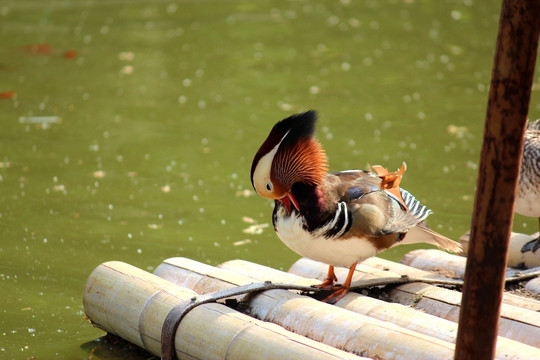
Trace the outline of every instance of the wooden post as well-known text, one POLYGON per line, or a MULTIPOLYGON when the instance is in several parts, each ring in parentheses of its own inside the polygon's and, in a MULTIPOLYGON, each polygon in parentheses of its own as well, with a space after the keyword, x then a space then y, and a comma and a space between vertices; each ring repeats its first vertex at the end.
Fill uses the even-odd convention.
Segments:
POLYGON ((522 152, 524 130, 525 130, 536 59, 540 26, 540 0, 503 0, 484 133, 471 232, 471 242, 468 256, 456 348, 455 360, 476 359, 474 360, 493 359, 505 276, 508 245, 512 225, 515 194, 522 152))

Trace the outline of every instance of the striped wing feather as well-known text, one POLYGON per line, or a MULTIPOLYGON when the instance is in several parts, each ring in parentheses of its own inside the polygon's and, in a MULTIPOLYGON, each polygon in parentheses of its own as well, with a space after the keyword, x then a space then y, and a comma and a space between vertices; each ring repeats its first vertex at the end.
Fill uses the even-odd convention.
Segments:
POLYGON ((408 233, 401 242, 396 243, 396 245, 419 243, 429 243, 449 252, 458 253, 462 251, 462 248, 460 244, 434 231, 427 226, 424 221, 432 212, 432 211, 418 201, 414 196, 404 189, 400 189, 402 197, 409 210, 409 213, 418 219, 419 223, 415 226, 409 229, 408 233))

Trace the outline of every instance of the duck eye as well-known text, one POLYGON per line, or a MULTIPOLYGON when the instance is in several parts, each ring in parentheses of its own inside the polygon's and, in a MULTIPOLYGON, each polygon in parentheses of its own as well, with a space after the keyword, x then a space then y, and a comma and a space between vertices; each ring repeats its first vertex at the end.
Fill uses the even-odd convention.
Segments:
POLYGON ((272 191, 273 190, 273 186, 271 182, 268 182, 266 185, 266 189, 269 191, 272 191))

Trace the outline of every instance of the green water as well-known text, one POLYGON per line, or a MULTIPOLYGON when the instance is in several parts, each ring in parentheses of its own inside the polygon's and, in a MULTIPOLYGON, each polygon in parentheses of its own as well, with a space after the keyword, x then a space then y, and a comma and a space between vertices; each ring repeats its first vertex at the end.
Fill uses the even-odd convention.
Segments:
MULTIPOLYGON (((86 278, 97 265, 107 260, 121 260, 151 272, 167 257, 184 256, 214 265, 238 257, 285 270, 299 257, 281 244, 270 227, 272 203, 252 194, 249 173, 252 157, 276 120, 313 107, 320 112, 318 137, 327 151, 332 171, 382 164, 394 170, 405 160, 409 167, 402 185, 435 211, 427 223, 439 232, 456 239, 469 228, 500 4, 496 2, 464 1, 237 1, 1 0, 0 5, 0 92, 15 91, 17 97, 0 99, 0 286, 0 359, 112 359, 126 356, 102 350, 93 340, 105 334, 83 319, 82 292, 86 278)), ((516 218, 516 231, 535 232, 536 219, 516 218)), ((534 90, 530 117, 540 117, 539 93, 534 90)), ((383 255, 396 260, 410 248, 402 248, 383 255)))

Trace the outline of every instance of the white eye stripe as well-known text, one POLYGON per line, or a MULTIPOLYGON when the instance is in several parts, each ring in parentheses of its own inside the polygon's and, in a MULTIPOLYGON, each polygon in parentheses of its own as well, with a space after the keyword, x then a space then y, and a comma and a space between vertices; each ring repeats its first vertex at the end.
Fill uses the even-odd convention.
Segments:
POLYGON ((281 139, 279 143, 278 142, 278 147, 284 139, 288 134, 290 132, 290 128, 281 139))
POLYGON ((263 191, 273 192, 273 185, 270 180, 270 176, 273 159, 279 148, 279 147, 284 139, 288 134, 291 130, 288 130, 275 147, 269 152, 260 159, 254 171, 253 176, 253 181, 256 190, 259 194, 265 196, 260 192, 263 191), (268 184, 270 184, 271 188, 269 191, 268 184))

